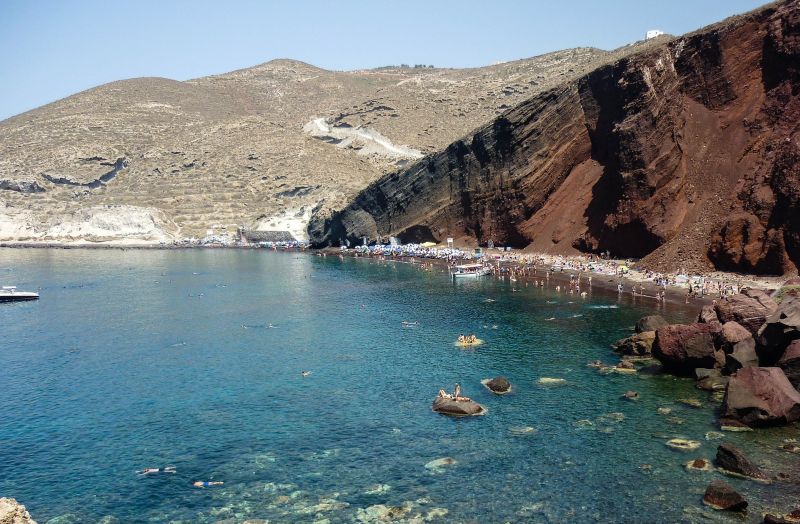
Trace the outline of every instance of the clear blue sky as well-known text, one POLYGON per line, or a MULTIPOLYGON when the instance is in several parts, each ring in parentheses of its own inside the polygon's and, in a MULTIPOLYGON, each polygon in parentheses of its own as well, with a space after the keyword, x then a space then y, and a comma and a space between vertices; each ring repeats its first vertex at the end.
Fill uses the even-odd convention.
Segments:
POLYGON ((646 29, 657 28, 673 34, 681 34, 763 4, 761 0, 399 0, 294 0, 274 1, 218 0, 0 0, 0 120, 102 83, 131 77, 160 76, 181 80, 252 66, 276 58, 293 58, 329 69, 348 70, 404 63, 454 67, 479 66, 581 45, 611 49, 642 38, 646 29))

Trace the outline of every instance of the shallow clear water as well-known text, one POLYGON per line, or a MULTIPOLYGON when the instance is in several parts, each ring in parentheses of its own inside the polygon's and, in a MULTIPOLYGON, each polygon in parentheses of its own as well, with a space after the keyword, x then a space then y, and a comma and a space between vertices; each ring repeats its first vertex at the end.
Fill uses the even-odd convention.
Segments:
MULTIPOLYGON (((719 474, 686 471, 682 464, 695 456, 713 458, 717 443, 703 438, 714 427, 714 403, 690 381, 651 375, 602 375, 585 364, 595 359, 615 361, 608 344, 624 336, 638 317, 653 312, 653 303, 634 304, 597 290, 586 300, 562 293, 491 279, 453 283, 442 270, 424 271, 413 265, 263 251, 209 250, 0 250, 0 281, 27 289, 42 288, 39 302, 0 305, 3 332, 0 398, 0 496, 12 496, 24 503, 39 522, 96 522, 110 515, 122 522, 205 522, 268 519, 279 522, 347 522, 366 517, 363 508, 379 504, 408 507, 407 519, 419 514, 435 521, 480 522, 675 522, 724 518, 699 504, 706 485, 719 474), (440 387, 451 388, 455 382, 489 410, 486 416, 456 420, 433 414, 429 406, 440 387), (500 374, 508 376, 515 389, 508 397, 492 396, 479 381, 500 374), (703 447, 689 454, 670 450, 663 442, 677 436, 699 439, 703 447), (486 343, 474 350, 460 350, 452 344, 460 332, 474 332, 486 343), (175 465, 178 474, 143 478, 134 473, 140 468, 175 465), (224 480, 222 487, 203 489, 190 487, 193 480, 224 480), (543 387, 536 384, 540 377, 566 378, 567 385, 543 387), (678 398, 698 398, 705 407, 698 409, 674 402, 678 398), (444 456, 457 462, 438 469, 424 466, 444 456), (619 400, 629 388, 640 392, 639 402, 619 400), (669 417, 656 413, 663 406, 674 408, 669 417), (402 328, 401 320, 418 321, 417 327, 402 328)), ((777 444, 797 431, 786 429, 724 436, 772 468, 796 468, 799 458, 777 450, 777 444)), ((749 516, 732 521, 760 521, 761 509, 787 509, 800 492, 796 484, 766 486, 726 477, 752 501, 749 516)), ((686 319, 690 313, 676 309, 663 312, 673 320, 686 319)))

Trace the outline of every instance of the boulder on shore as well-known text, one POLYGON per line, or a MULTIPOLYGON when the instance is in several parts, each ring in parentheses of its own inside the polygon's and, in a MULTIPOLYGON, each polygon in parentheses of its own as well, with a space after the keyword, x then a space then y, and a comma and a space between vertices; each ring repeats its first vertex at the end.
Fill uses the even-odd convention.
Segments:
POLYGON ((796 389, 800 389, 800 340, 796 340, 789 344, 777 364, 784 372, 790 382, 796 389))
POLYGON ((741 293, 728 297, 724 297, 716 304, 715 309, 720 322, 724 323, 734 321, 738 323, 755 335, 770 314, 777 309, 777 303, 763 291, 746 288, 741 293))
POLYGON ((668 322, 660 315, 649 315, 638 320, 635 326, 635 332, 638 334, 656 330, 661 327, 667 326, 668 322))
POLYGON ((733 350, 736 344, 753 338, 752 333, 735 321, 730 321, 722 325, 718 340, 719 346, 727 353, 731 353, 733 350))
POLYGON ((723 401, 723 417, 736 419, 749 426, 761 426, 786 424, 794 422, 800 419, 800 394, 792 385, 782 370, 777 367, 747 367, 739 370, 730 377, 723 401))
POLYGON ((645 331, 633 335, 617 342, 613 346, 615 351, 627 356, 650 356, 653 344, 656 335, 655 331, 645 331))
POLYGON ((721 326, 717 324, 709 324, 693 323, 685 325, 669 325, 657 329, 652 349, 653 356, 659 360, 668 371, 679 375, 692 376, 696 368, 718 368, 724 366, 724 354, 715 347, 715 339, 721 330, 721 326))
POLYGON ((459 417, 462 416, 471 416, 484 414, 486 410, 483 406, 472 400, 458 400, 441 397, 436 397, 432 405, 433 411, 446 415, 459 417))
POLYGON ((504 394, 510 392, 511 388, 511 385, 507 378, 502 376, 498 376, 489 380, 482 381, 483 384, 491 391, 496 394, 504 394))
POLYGON ((721 443, 718 447, 715 459, 715 465, 726 472, 762 481, 768 481, 769 477, 762 469, 748 459, 739 448, 729 443, 721 443))
POLYGON ((714 305, 706 305, 702 307, 700 312, 698 316, 697 322, 702 323, 707 323, 720 322, 718 317, 714 305))
POLYGON ((765 365, 774 365, 781 357, 791 342, 800 338, 800 298, 792 297, 783 301, 777 310, 766 318, 765 322, 758 332, 758 350, 761 363, 765 365))
POLYGON ((5 524, 36 524, 24 506, 12 498, 0 498, 0 523, 5 524))
POLYGON ((748 503, 731 485, 719 480, 714 480, 707 488, 703 500, 704 503, 714 509, 732 511, 741 511, 747 508, 748 503))

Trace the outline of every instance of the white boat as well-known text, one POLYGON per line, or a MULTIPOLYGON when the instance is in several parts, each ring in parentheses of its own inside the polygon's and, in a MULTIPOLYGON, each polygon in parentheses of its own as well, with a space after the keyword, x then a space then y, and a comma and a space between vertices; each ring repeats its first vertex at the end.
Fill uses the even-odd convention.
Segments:
POLYGON ((453 278, 465 278, 470 277, 474 278, 490 274, 490 268, 481 264, 467 264, 465 265, 461 265, 455 266, 451 272, 453 278))
POLYGON ((16 286, 2 286, 0 289, 0 302, 35 300, 39 298, 39 293, 34 292, 17 291, 16 286))

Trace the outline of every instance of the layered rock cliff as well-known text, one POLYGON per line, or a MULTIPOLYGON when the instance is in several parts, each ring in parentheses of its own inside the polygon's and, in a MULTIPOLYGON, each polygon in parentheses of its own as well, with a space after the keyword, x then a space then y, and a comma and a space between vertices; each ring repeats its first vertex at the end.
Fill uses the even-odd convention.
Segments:
POLYGON ((363 191, 340 213, 314 215, 308 230, 317 246, 394 234, 404 240, 442 241, 447 237, 562 253, 610 251, 614 256, 644 258, 644 263, 658 269, 718 269, 760 273, 795 272, 800 261, 800 77, 800 1, 778 2, 621 59, 526 100, 468 136, 398 172, 383 177, 363 191))

